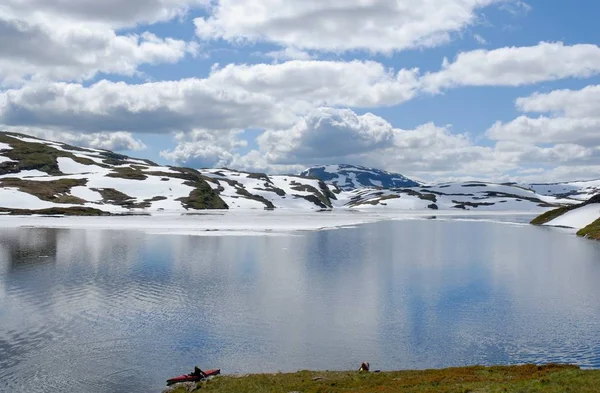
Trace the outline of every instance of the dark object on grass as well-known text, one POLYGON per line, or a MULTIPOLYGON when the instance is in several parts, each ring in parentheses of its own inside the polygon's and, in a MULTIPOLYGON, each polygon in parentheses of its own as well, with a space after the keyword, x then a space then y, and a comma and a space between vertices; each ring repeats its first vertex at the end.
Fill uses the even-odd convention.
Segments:
POLYGON ((195 367, 193 372, 189 374, 186 374, 174 377, 167 380, 167 386, 177 383, 182 382, 196 382, 206 378, 212 376, 220 374, 220 369, 215 369, 211 370, 203 371, 197 367, 195 367))
POLYGON ((370 367, 370 364, 367 362, 363 362, 360 367, 359 370, 359 372, 363 372, 364 371, 368 372, 370 367))

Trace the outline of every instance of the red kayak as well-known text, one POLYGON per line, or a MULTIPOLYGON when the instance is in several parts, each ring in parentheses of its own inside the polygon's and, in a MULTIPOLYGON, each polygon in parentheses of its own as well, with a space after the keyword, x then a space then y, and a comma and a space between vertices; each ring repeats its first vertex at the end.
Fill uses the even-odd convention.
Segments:
POLYGON ((181 382, 196 382, 201 380, 207 377, 216 375, 220 374, 220 369, 214 369, 212 370, 203 371, 203 375, 194 375, 186 374, 178 376, 172 378, 167 380, 167 385, 170 385, 181 382))

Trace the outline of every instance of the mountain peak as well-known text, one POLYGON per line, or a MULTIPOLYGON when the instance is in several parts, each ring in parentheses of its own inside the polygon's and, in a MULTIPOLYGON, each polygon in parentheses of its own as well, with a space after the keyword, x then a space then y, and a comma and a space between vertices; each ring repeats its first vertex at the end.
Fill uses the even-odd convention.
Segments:
POLYGON ((343 190, 351 190, 360 188, 373 187, 390 188, 413 187, 419 186, 419 183, 408 178, 401 174, 388 172, 383 170, 356 165, 342 164, 336 164, 332 165, 325 165, 310 167, 302 172, 301 176, 318 178, 328 184, 334 185, 343 190))

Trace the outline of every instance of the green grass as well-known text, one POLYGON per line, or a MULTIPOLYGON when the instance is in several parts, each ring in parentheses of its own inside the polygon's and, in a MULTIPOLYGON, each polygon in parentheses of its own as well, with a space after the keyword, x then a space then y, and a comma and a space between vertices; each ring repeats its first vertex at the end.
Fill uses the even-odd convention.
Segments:
POLYGON ((25 142, 15 138, 6 133, 0 133, 0 141, 9 145, 13 148, 1 154, 16 162, 5 162, 0 165, 0 174, 16 173, 25 170, 38 170, 53 175, 62 175, 57 162, 57 157, 65 157, 70 158, 81 164, 88 165, 98 164, 92 160, 75 156, 71 153, 56 149, 46 144, 42 143, 25 142))
POLYGON ((133 180, 145 180, 149 177, 145 173, 138 169, 141 167, 132 168, 134 167, 123 167, 119 168, 114 168, 112 172, 106 175, 108 177, 119 178, 133 180))
POLYGON ((578 231, 576 235, 596 240, 600 240, 600 219, 597 219, 596 221, 578 231))
POLYGON ((87 179, 61 179, 50 181, 40 181, 26 180, 14 178, 6 178, 0 180, 0 187, 6 187, 15 188, 23 192, 36 196, 42 200, 56 203, 75 204, 83 204, 85 201, 75 196, 69 195, 71 188, 77 186, 83 186, 87 183, 87 179))
POLYGON ((530 223, 534 225, 542 225, 547 223, 557 218, 567 212, 574 208, 569 206, 564 206, 546 212, 532 220, 530 223))
POLYGON ((60 207, 52 207, 54 208, 38 209, 14 209, 0 208, 0 213, 7 213, 10 215, 59 215, 82 216, 107 216, 111 215, 110 213, 97 209, 86 207, 68 207, 64 208, 60 207))
MULTIPOLYGON (((266 393, 284 393, 291 392, 314 393, 347 393, 395 392, 428 393, 501 393, 532 393, 536 392, 553 393, 576 392, 585 393, 597 392, 600 385, 600 370, 582 370, 575 366, 561 365, 548 365, 544 366, 524 365, 522 366, 501 366, 487 367, 479 366, 442 369, 438 370, 404 371, 373 373, 345 372, 327 372, 301 371, 296 373, 260 374, 239 377, 233 376, 220 376, 198 383, 196 392, 233 393, 257 392, 266 393)), ((184 386, 174 388, 173 393, 183 393, 188 391, 184 386)))

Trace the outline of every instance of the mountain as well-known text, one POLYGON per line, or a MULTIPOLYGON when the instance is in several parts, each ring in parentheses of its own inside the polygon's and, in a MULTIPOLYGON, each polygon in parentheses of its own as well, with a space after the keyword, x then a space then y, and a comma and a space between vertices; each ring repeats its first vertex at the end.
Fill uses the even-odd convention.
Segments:
POLYGON ((327 165, 311 167, 302 172, 300 176, 317 178, 328 184, 339 188, 345 191, 368 187, 391 188, 413 187, 421 185, 420 184, 400 174, 387 172, 382 170, 353 165, 340 164, 336 165, 327 165))
MULTIPOLYGON (((231 169, 197 169, 160 165, 148 160, 133 158, 104 150, 78 147, 19 134, 0 132, 0 214, 65 214, 88 215, 129 214, 153 214, 161 211, 183 213, 206 209, 296 209, 300 210, 351 209, 415 210, 540 211, 577 203, 576 199, 552 195, 542 195, 531 189, 514 184, 501 184, 473 182, 422 185, 401 175, 358 166, 334 165, 312 168, 299 175, 271 175, 245 172, 231 169)), ((569 195, 581 196, 587 188, 573 190, 569 195)))

